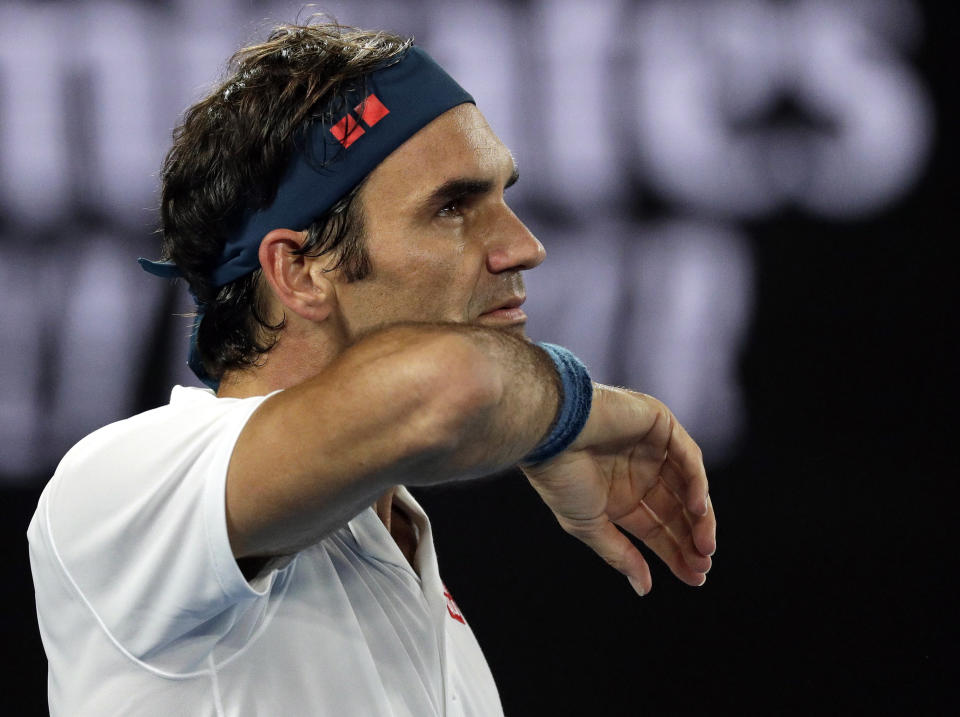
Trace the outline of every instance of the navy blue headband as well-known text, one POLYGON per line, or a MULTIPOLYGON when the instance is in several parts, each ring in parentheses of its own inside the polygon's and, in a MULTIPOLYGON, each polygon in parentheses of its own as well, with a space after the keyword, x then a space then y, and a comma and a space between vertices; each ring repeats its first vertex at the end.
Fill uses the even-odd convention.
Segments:
MULTIPOLYGON (((274 201, 266 208, 246 212, 228 237, 210 277, 213 286, 219 288, 260 268, 258 253, 262 238, 273 229, 284 228, 299 231, 305 229, 352 189, 391 153, 423 127, 447 110, 464 103, 474 103, 474 99, 422 49, 412 46, 395 62, 368 75, 365 82, 348 91, 342 111, 313 124, 297 144, 294 155, 279 184, 274 201)), ((204 372, 196 343, 199 324, 203 317, 203 306, 198 306, 191 339, 189 366, 205 384, 215 389, 219 383, 204 372)), ((163 278, 181 278, 182 274, 173 262, 156 262, 141 258, 137 260, 145 271, 163 278)))
MULTIPOLYGON (((246 213, 228 239, 210 278, 215 287, 221 287, 260 268, 258 253, 262 238, 274 228, 303 230, 347 193, 399 146, 440 114, 462 103, 474 103, 474 99, 422 49, 413 46, 395 63, 371 73, 361 85, 347 92, 343 112, 311 126, 281 180, 274 200, 269 207, 246 213)), ((138 263, 148 272, 166 279, 182 275, 172 262, 155 262, 140 258, 138 263)))

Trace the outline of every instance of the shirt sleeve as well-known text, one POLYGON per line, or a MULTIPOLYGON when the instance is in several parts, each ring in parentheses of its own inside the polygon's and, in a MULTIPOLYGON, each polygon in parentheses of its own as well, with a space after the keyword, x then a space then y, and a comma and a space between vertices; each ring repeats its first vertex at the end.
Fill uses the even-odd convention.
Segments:
POLYGON ((46 519, 55 560, 98 621, 118 646, 134 658, 162 670, 183 674, 204 668, 204 659, 225 639, 240 645, 255 631, 266 611, 276 572, 261 573, 251 585, 242 575, 230 550, 225 518, 225 486, 227 469, 234 445, 247 420, 264 399, 219 399, 206 395, 180 406, 173 404, 102 429, 81 442, 65 457, 51 483, 46 500, 46 519))

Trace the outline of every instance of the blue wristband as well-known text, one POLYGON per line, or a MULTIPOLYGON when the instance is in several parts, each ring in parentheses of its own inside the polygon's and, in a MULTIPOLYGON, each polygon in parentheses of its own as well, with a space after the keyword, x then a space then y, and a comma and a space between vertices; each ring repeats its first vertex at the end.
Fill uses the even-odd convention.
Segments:
POLYGON ((585 366, 572 352, 560 346, 547 343, 539 343, 539 347, 546 351, 552 360, 561 379, 563 392, 560 411, 549 434, 529 455, 524 458, 523 463, 538 463, 553 457, 562 452, 572 444, 586 423, 591 409, 593 388, 592 382, 585 366))

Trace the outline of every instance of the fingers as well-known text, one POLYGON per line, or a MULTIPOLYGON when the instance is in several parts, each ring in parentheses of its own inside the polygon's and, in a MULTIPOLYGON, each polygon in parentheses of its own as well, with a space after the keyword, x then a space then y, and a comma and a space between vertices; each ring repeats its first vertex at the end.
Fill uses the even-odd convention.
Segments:
MULTIPOLYGON (((641 530, 653 531, 662 524, 664 536, 670 538, 673 544, 665 549, 671 553, 676 552, 681 560, 691 569, 701 574, 708 572, 712 564, 710 557, 699 549, 695 542, 694 531, 698 521, 686 511, 680 500, 663 481, 659 481, 656 486, 648 492, 642 501, 649 521, 635 527, 641 530)), ((648 541, 649 534, 641 534, 617 520, 616 522, 641 540, 648 541)), ((669 566, 670 561, 663 557, 669 566)), ((651 544, 651 548, 657 549, 651 544)))
POLYGON ((658 417, 642 440, 649 445, 665 446, 666 450, 658 456, 658 460, 663 460, 664 456, 678 468, 672 476, 671 488, 679 495, 683 497, 686 509, 695 516, 706 516, 708 509, 708 483, 701 450, 683 426, 663 403, 649 395, 633 392, 628 392, 647 407, 648 412, 658 417))
POLYGON ((642 596, 648 593, 652 586, 652 579, 648 565, 639 551, 618 528, 604 516, 587 521, 569 521, 558 516, 559 521, 564 530, 585 543, 599 555, 606 563, 626 576, 631 585, 638 594, 642 596))
MULTIPOLYGON (((687 532, 691 535, 692 543, 700 554, 707 556, 713 555, 716 550, 716 520, 711 501, 708 494, 706 498, 707 512, 702 515, 693 514, 689 511, 680 510, 688 526, 687 532)), ((672 497, 674 506, 662 495, 663 501, 658 501, 655 505, 645 497, 647 503, 664 521, 674 517, 675 510, 683 508, 678 497, 684 495, 685 480, 680 467, 669 458, 661 468, 661 478, 670 491, 674 493, 672 497)), ((679 526, 669 523, 675 532, 679 532, 679 526)))
POLYGON ((713 555, 716 550, 717 545, 716 538, 716 527, 717 523, 711 499, 708 494, 708 511, 706 515, 696 521, 693 526, 693 537, 694 543, 700 552, 705 555, 713 555))
POLYGON ((673 427, 668 448, 668 459, 680 469, 676 476, 682 486, 673 486, 679 495, 684 497, 686 507, 693 515, 704 516, 708 512, 708 484, 701 450, 682 425, 674 417, 673 427))
MULTIPOLYGON (((670 569, 678 579, 692 586, 700 586, 706 581, 706 572, 710 569, 711 561, 709 557, 699 555, 690 544, 685 548, 683 539, 675 535, 647 505, 641 504, 636 510, 617 521, 623 528, 643 541, 670 569)), ((686 542, 690 543, 689 533, 686 537, 686 542)))

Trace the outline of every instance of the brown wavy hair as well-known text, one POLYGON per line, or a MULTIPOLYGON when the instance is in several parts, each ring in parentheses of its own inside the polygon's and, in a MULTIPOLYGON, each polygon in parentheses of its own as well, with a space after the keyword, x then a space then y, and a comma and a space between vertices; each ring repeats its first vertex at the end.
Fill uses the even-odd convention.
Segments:
MULTIPOLYGON (((221 288, 212 286, 209 278, 230 230, 244 212, 270 206, 299 135, 313 124, 343 112, 347 90, 375 69, 396 59, 411 46, 413 40, 384 32, 368 31, 310 19, 306 25, 282 25, 274 28, 265 42, 242 48, 230 60, 227 77, 217 88, 186 111, 162 167, 161 217, 162 257, 177 264, 201 310, 196 345, 206 373, 217 381, 227 369, 253 366, 272 347, 283 324, 268 323, 260 269, 221 288)), ((332 253, 348 281, 362 279, 371 269, 363 242, 363 214, 357 196, 362 182, 307 228, 307 239, 299 253, 315 256, 332 253)))

